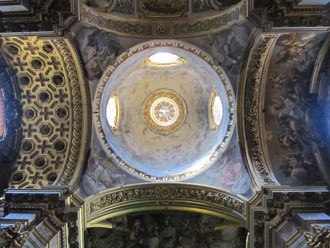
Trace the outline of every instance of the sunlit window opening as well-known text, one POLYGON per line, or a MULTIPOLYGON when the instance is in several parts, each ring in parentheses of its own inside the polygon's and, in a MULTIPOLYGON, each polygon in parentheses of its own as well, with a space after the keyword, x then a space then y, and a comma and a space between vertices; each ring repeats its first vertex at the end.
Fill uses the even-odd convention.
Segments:
POLYGON ((159 52, 151 56, 145 61, 148 66, 155 67, 164 67, 177 66, 182 64, 185 63, 185 60, 177 55, 171 53, 165 52, 159 52))
POLYGON ((223 113, 222 112, 222 105, 221 100, 219 96, 216 96, 213 103, 212 110, 213 117, 214 121, 215 124, 219 126, 221 123, 223 113))
POLYGON ((115 133, 118 127, 119 121, 119 111, 120 113, 119 106, 119 100, 116 94, 112 94, 109 99, 107 106, 107 120, 109 125, 112 129, 114 133, 115 133))
POLYGON ((3 98, 1 92, 0 93, 0 140, 2 139, 5 133, 5 107, 3 98))
POLYGON ((213 131, 217 129, 220 125, 223 117, 223 107, 221 99, 216 90, 217 89, 213 89, 210 97, 209 104, 209 121, 211 128, 213 131))

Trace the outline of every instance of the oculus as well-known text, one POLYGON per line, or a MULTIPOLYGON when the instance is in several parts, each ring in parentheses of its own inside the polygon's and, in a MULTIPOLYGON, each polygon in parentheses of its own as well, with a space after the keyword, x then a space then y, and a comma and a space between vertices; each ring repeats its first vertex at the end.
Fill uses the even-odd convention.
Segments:
POLYGON ((185 63, 186 62, 185 59, 184 59, 179 56, 172 53, 166 52, 159 52, 152 55, 144 60, 144 64, 151 67, 167 67, 178 66, 185 63))
POLYGON ((119 99, 116 93, 112 93, 112 94, 109 99, 107 104, 106 113, 107 120, 110 127, 114 134, 119 134, 117 130, 118 130, 119 120, 120 114, 119 99))
POLYGON ((165 89, 161 89, 155 91, 148 96, 144 102, 143 106, 142 115, 144 120, 146 124, 153 132, 165 135, 172 133, 176 131, 181 128, 185 121, 186 117, 186 105, 183 99, 179 94, 172 90, 165 89))

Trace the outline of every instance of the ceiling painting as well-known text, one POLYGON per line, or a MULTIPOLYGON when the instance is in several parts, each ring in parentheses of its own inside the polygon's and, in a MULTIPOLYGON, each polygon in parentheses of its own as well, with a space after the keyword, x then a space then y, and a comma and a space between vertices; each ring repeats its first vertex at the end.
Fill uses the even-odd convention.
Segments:
MULTIPOLYGON (((125 37, 122 37, 93 28, 88 28, 78 25, 72 29, 78 42, 86 70, 88 74, 92 96, 94 98, 100 76, 106 69, 106 65, 115 65, 117 57, 122 51, 127 50, 131 47, 140 43, 142 40, 125 37)), ((216 34, 194 38, 186 39, 187 42, 191 43, 212 55, 214 64, 221 64, 231 81, 233 88, 236 90, 241 62, 247 43, 248 37, 254 26, 252 22, 248 21, 241 25, 235 25, 230 29, 225 30, 216 34)), ((240 194, 250 198, 253 193, 250 177, 242 160, 237 140, 236 131, 235 129, 231 140, 229 146, 213 166, 198 175, 186 180, 188 182, 207 185, 225 189, 236 195, 240 194)), ((92 147, 89 158, 86 171, 82 178, 80 189, 81 196, 85 197, 89 195, 94 195, 103 190, 129 184, 134 184, 143 182, 144 181, 119 168, 116 164, 103 149, 103 145, 94 133, 92 137, 92 147)), ((218 110, 212 108, 211 104, 218 93, 216 89, 211 86, 204 98, 205 105, 203 113, 205 117, 203 125, 209 126, 209 132, 213 132, 217 127, 212 117, 212 112, 214 113, 218 110)), ((150 56, 143 56, 141 67, 148 71, 174 68, 159 68, 155 67, 146 61, 150 56)), ((145 93, 145 97, 140 100, 140 106, 137 113, 140 115, 139 121, 146 126, 142 114, 142 109, 145 98, 153 92, 160 89, 156 88, 145 93)), ((190 145, 194 150, 200 145, 193 140, 190 145)), ((166 136, 154 133, 147 127, 149 134, 166 138, 166 136)), ((129 98, 118 97, 119 106, 122 106, 122 102, 129 98)), ((186 65, 186 61, 181 61, 176 70, 182 69, 180 67, 186 65)), ((174 91, 182 97, 180 89, 174 91)), ((221 112, 217 121, 222 122, 221 112)), ((137 144, 135 149, 139 150, 140 148, 137 144)), ((119 123, 123 122, 119 117, 119 123)), ((179 130, 185 127, 185 123, 179 130)), ((218 107, 219 111, 224 108, 218 107)), ((189 116, 189 105, 187 109, 189 116)), ((194 136, 190 139, 192 140, 197 136, 194 136)))
MULTIPOLYGON (((220 68, 213 68, 207 63, 209 59, 199 51, 194 54, 178 47, 184 48, 190 46, 176 41, 163 42, 158 41, 132 48, 133 54, 126 59, 119 58, 119 62, 115 70, 107 71, 101 81, 106 83, 100 85, 96 97, 96 102, 101 101, 99 107, 95 111, 99 112, 100 119, 101 137, 105 134, 106 144, 112 152, 122 160, 118 165, 134 174, 150 180, 181 180, 199 172, 213 164, 230 139, 234 126, 234 95, 227 77, 220 68), (117 94, 120 104, 120 122, 117 130, 120 135, 115 135, 110 131, 106 117, 106 109, 108 100, 113 92, 117 94), (163 52, 172 53, 186 61, 175 66, 143 66, 145 59, 163 52), (209 106, 209 100, 212 93, 216 92, 218 101, 218 112, 222 112, 221 121, 217 115, 219 128, 213 131, 210 125, 209 113, 216 109, 215 105, 209 106), (151 47, 141 51, 142 47, 151 47)), ((114 163, 118 163, 117 157, 114 163)))
POLYGON ((311 141, 315 141, 320 139, 319 134, 312 128, 306 124, 306 120, 308 113, 315 103, 316 98, 309 94, 309 87, 315 61, 326 35, 325 33, 292 33, 280 36, 275 45, 270 63, 267 82, 265 92, 265 122, 266 142, 268 149, 270 162, 276 177, 281 184, 300 185, 320 185, 324 184, 316 163, 311 146, 311 141))

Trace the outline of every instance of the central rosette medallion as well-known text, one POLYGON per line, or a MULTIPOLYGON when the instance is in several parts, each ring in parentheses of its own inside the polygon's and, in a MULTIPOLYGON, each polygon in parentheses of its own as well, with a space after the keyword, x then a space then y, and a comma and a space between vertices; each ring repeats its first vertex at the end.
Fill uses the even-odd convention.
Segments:
POLYGON ((144 102, 142 112, 143 118, 146 124, 153 132, 165 135, 172 133, 176 131, 181 128, 185 121, 186 117, 186 105, 183 99, 179 94, 172 90, 165 89, 161 89, 155 91, 148 95, 144 102))

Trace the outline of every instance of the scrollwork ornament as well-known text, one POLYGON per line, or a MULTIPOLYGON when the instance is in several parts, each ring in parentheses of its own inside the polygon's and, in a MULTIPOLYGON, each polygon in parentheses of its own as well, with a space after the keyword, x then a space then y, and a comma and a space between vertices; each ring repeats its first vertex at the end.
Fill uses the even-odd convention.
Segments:
POLYGON ((265 162, 261 141, 259 134, 259 91, 261 83, 263 69, 267 56, 275 41, 277 40, 278 36, 274 34, 267 34, 260 37, 253 49, 247 73, 244 101, 244 117, 246 141, 245 149, 246 149, 248 157, 252 167, 252 171, 254 171, 259 179, 261 184, 278 184, 272 173, 265 162))
POLYGON ((27 232, 21 233, 21 224, 19 223, 15 223, 17 224, 13 225, 3 228, 0 229, 0 247, 13 248, 18 248, 22 247, 25 243, 29 236, 29 233, 27 232))
POLYGON ((313 225, 313 227, 314 233, 312 233, 306 232, 304 235, 306 239, 306 242, 310 247, 315 248, 326 248, 330 247, 330 228, 328 227, 322 227, 318 225, 313 225))
POLYGON ((167 205, 167 203, 171 202, 171 206, 182 206, 194 208, 198 208, 205 204, 212 209, 223 208, 228 210, 230 209, 241 216, 245 216, 245 205, 244 201, 226 192, 213 188, 193 186, 194 185, 168 184, 142 184, 140 185, 130 186, 120 189, 113 189, 103 192, 99 195, 86 200, 86 212, 88 221, 92 221, 97 216, 106 209, 114 209, 110 211, 114 214, 121 212, 121 208, 134 203, 137 209, 139 206, 139 202, 143 202, 144 207, 149 206, 149 208, 155 207, 156 210, 157 205, 167 205))
MULTIPOLYGON (((105 13, 95 8, 82 4, 81 13, 82 22, 121 35, 136 37, 142 37, 146 38, 157 37, 188 37, 217 32, 237 23, 244 21, 247 16, 246 0, 243 0, 229 7, 207 17, 203 16, 192 18, 173 18, 169 21, 165 21, 161 18, 149 18, 147 21, 142 18, 139 19, 130 17, 118 16, 111 14, 105 13)), ((109 8, 112 8, 113 4, 109 4, 109 8)))

